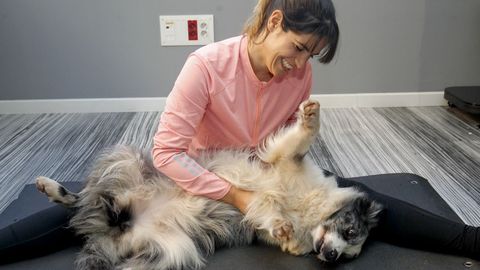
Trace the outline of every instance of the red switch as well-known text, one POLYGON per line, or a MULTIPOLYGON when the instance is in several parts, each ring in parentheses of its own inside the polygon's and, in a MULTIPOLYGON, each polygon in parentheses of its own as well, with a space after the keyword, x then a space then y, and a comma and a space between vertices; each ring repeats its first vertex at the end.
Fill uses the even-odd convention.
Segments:
POLYGON ((198 33, 197 20, 189 20, 187 21, 188 25, 188 40, 198 40, 198 33))

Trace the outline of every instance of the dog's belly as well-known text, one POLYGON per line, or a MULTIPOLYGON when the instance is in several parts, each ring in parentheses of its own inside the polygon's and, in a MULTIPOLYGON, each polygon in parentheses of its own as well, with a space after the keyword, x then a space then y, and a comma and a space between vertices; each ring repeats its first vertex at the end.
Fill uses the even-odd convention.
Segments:
POLYGON ((214 155, 207 153, 199 157, 199 163, 208 170, 237 187, 242 189, 260 192, 276 189, 281 189, 284 191, 291 191, 297 193, 303 188, 305 184, 310 182, 306 176, 306 171, 301 167, 291 162, 286 162, 283 164, 269 165, 256 158, 248 151, 231 151, 225 150, 216 152, 214 155))

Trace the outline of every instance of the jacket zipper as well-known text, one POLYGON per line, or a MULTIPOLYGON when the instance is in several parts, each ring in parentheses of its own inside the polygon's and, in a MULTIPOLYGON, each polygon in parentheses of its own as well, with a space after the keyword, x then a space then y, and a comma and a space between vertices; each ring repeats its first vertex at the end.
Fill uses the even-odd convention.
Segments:
POLYGON ((253 145, 256 146, 258 145, 259 128, 260 124, 261 116, 261 112, 262 108, 261 103, 262 98, 265 87, 264 86, 260 86, 259 90, 257 91, 256 100, 256 113, 255 122, 252 139, 253 141, 253 145))

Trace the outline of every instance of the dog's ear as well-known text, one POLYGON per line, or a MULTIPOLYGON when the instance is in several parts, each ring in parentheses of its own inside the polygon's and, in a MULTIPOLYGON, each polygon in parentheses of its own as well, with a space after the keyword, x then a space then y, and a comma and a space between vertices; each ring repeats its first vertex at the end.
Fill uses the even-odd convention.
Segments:
POLYGON ((362 196, 358 199, 359 207, 363 213, 362 213, 368 225, 369 230, 370 229, 374 227, 378 224, 380 217, 381 214, 384 209, 384 207, 379 203, 370 199, 370 198, 362 196))
POLYGON ((383 205, 375 201, 371 200, 370 200, 370 205, 368 209, 369 225, 369 229, 370 229, 377 226, 382 213, 384 209, 383 205))

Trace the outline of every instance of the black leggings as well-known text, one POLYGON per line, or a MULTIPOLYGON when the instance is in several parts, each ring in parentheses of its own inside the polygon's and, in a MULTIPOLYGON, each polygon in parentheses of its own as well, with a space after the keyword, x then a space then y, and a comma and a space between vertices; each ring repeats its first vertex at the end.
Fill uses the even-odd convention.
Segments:
POLYGON ((380 193, 375 191, 360 183, 343 178, 338 178, 338 183, 340 187, 345 187, 354 186, 366 193, 374 200, 384 205, 385 209, 382 213, 378 227, 372 231, 372 236, 377 239, 390 243, 410 248, 414 248, 452 254, 456 254, 480 260, 480 227, 475 227, 452 221, 424 210, 414 205, 380 193))

